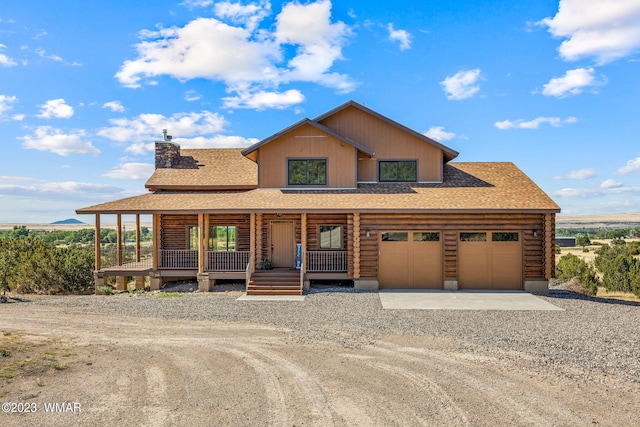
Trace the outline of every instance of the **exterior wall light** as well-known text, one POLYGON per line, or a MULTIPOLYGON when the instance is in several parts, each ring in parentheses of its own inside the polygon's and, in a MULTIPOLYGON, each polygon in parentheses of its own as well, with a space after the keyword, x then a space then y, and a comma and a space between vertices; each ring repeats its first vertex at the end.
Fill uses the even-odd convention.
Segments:
POLYGON ((366 231, 366 237, 370 237, 370 231, 368 228, 366 231))

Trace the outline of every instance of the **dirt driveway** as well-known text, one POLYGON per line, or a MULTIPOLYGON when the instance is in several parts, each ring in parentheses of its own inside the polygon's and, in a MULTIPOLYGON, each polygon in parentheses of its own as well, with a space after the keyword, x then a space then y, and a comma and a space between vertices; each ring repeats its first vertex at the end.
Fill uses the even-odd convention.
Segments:
MULTIPOLYGON (((0 413, 1 426, 221 426, 330 426, 334 425, 481 426, 514 425, 559 426, 584 425, 633 426, 640 418, 640 391, 636 383, 614 376, 576 370, 570 366, 551 371, 531 362, 533 355, 482 347, 462 338, 405 333, 383 334, 365 345, 345 346, 335 340, 305 339, 311 332, 293 332, 292 328, 247 321, 166 319, 161 316, 130 317, 67 304, 59 301, 55 304, 14 303, 0 306, 0 330, 22 335, 29 340, 59 339, 75 351, 63 370, 49 370, 37 376, 18 376, 0 385, 0 402, 35 403, 36 413, 0 413), (47 413, 45 403, 67 403, 47 413)), ((336 335, 361 333, 342 328, 336 335)), ((206 304, 207 298, 194 299, 196 304, 206 304)))

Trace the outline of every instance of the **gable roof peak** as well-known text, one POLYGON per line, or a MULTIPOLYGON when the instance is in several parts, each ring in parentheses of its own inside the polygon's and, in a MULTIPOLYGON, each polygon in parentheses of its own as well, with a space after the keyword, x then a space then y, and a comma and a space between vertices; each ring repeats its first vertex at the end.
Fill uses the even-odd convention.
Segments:
POLYGON ((443 150, 444 157, 447 162, 457 157, 460 153, 414 130, 391 119, 353 100, 349 100, 341 105, 315 118, 314 121, 319 123, 325 119, 338 113, 350 107, 356 108, 387 123, 413 135, 418 138, 443 150))

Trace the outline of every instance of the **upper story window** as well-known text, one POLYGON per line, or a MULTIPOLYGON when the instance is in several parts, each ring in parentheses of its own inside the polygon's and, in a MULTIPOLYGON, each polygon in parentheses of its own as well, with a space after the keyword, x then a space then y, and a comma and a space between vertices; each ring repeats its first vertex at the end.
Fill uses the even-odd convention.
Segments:
POLYGON ((379 161, 378 165, 379 167, 379 182, 417 182, 417 161, 412 160, 410 161, 379 161))
POLYGON ((288 185, 327 185, 327 159, 288 159, 288 185))

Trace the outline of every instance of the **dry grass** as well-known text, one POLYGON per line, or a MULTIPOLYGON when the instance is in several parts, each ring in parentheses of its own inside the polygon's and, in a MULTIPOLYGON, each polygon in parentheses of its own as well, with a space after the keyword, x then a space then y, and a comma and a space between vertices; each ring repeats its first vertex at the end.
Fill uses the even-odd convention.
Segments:
POLYGON ((50 370, 64 370, 77 354, 73 348, 57 340, 41 340, 35 337, 28 337, 16 332, 6 331, 0 331, 0 390, 15 378, 22 376, 32 376, 36 377, 50 370))

